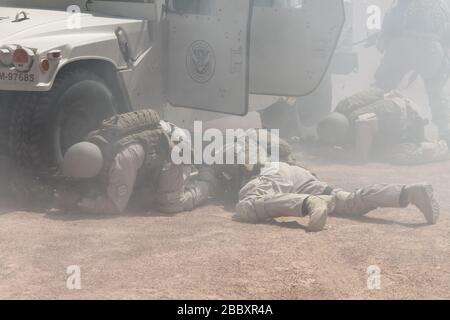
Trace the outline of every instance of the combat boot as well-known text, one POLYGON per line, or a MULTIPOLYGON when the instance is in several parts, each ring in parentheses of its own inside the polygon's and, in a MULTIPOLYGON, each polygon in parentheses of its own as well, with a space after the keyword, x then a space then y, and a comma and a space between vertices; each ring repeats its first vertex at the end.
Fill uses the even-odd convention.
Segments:
POLYGON ((406 186, 405 190, 407 194, 408 203, 413 205, 417 207, 422 213, 425 217, 426 221, 430 224, 436 224, 439 218, 440 210, 438 203, 434 197, 433 187, 429 184, 422 183, 424 184, 417 184, 406 186))
POLYGON ((305 206, 305 211, 306 215, 310 217, 309 223, 306 229, 311 232, 317 232, 322 231, 325 227, 327 220, 329 214, 334 211, 335 207, 335 198, 332 196, 311 196, 306 199, 305 206))
POLYGON ((259 220, 255 209, 254 204, 249 201, 241 201, 237 204, 236 209, 236 214, 232 217, 234 221, 249 223, 257 223, 259 220))

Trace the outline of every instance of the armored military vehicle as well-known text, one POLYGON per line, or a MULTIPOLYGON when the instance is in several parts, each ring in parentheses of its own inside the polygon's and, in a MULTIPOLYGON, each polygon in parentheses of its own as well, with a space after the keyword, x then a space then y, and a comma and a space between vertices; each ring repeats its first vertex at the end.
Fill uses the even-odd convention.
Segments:
POLYGON ((103 119, 113 114, 144 108, 153 108, 163 113, 165 106, 177 107, 181 116, 188 108, 244 116, 249 111, 249 94, 300 96, 313 92, 324 77, 339 38, 345 19, 343 0, 291 0, 287 6, 255 6, 252 0, 124 0, 120 1, 72 0, 0 0, 0 148, 22 165, 39 169, 57 166, 61 161, 65 150, 74 143, 79 141, 103 119))
MULTIPOLYGON (((332 76, 337 75, 348 75, 358 70, 359 66, 358 56, 353 47, 354 40, 353 19, 354 4, 352 0, 345 0, 344 4, 346 19, 337 47, 333 56, 331 64, 318 87, 310 94, 297 98, 293 107, 287 104, 282 101, 280 102, 278 97, 273 97, 271 106, 266 103, 253 104, 260 112, 263 126, 267 128, 281 128, 280 134, 287 138, 297 135, 307 135, 315 131, 316 124, 326 115, 332 110, 333 94, 334 89, 333 85, 332 76)), ((288 0, 266 1, 268 0, 255 0, 254 6, 272 6, 286 8, 296 3, 288 0)), ((269 99, 263 99, 264 103, 269 99)), ((259 102, 262 99, 257 97, 259 102)), ((257 99, 252 99, 251 102, 255 101, 257 99)))

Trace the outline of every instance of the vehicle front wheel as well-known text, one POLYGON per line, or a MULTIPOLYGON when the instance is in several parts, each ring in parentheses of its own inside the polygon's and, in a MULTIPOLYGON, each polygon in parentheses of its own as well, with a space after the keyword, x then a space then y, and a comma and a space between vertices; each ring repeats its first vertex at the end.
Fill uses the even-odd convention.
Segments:
POLYGON ((94 73, 84 69, 64 70, 56 79, 52 89, 48 92, 40 93, 25 93, 17 98, 11 117, 9 146, 13 158, 21 165, 35 170, 46 171, 52 168, 57 168, 61 165, 65 151, 74 144, 83 140, 87 134, 98 127, 101 121, 113 115, 117 112, 114 95, 102 79, 94 73))
POLYGON ((9 156, 9 130, 11 115, 13 108, 14 101, 15 95, 13 92, 0 91, 0 156, 9 156))

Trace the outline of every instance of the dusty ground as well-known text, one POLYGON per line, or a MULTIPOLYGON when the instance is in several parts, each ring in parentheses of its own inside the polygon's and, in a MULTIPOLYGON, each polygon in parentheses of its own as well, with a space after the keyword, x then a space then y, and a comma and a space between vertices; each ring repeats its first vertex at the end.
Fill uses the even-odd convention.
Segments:
MULTIPOLYGON (((425 226, 421 215, 413 208, 402 210, 379 210, 358 221, 330 217, 328 230, 317 234, 306 233, 302 228, 305 220, 288 219, 272 225, 248 225, 231 222, 231 213, 212 205, 193 212, 170 217, 154 215, 135 214, 116 217, 100 217, 22 212, 0 206, 0 298, 47 298, 78 299, 84 298, 179 299, 215 298, 226 299, 383 299, 437 299, 450 298, 450 163, 407 168, 376 164, 360 167, 319 165, 312 168, 324 179, 335 185, 352 189, 365 184, 384 182, 405 182, 428 181, 434 184, 442 209, 442 219, 437 226, 425 226), (67 269, 71 264, 81 267, 81 290, 66 289, 67 269), (381 290, 367 290, 367 267, 377 265, 381 270, 381 290)), ((368 49, 360 48, 360 71, 352 77, 336 77, 335 100, 365 88, 373 81, 371 77, 378 64, 379 55, 368 49)), ((356 41, 366 37, 366 2, 360 1, 356 10, 362 18, 355 19, 356 41)), ((409 89, 408 96, 420 103, 425 102, 420 81, 409 89)))
POLYGON ((442 219, 437 226, 424 226, 422 216, 413 208, 402 210, 380 210, 359 221, 334 218, 330 218, 328 230, 317 234, 306 233, 302 228, 305 220, 288 219, 272 225, 248 225, 231 222, 231 213, 213 205, 188 213, 170 217, 164 216, 136 214, 117 217, 105 217, 17 212, 5 209, 0 214, 0 298, 77 299, 81 298, 182 299, 315 299, 418 298, 433 299, 450 298, 450 163, 407 168, 376 164, 364 167, 332 166, 314 166, 320 176, 336 185, 353 188, 359 185, 380 182, 410 182, 426 180, 434 184, 442 209, 442 219), (66 268, 72 264, 81 267, 81 290, 67 290, 66 285, 66 268), (381 267, 381 290, 368 291, 366 270, 371 264, 381 267))

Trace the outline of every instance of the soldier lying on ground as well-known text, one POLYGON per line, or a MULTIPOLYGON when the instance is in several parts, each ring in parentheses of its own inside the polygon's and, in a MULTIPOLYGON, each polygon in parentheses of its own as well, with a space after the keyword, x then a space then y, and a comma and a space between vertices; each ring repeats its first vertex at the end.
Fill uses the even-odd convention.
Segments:
MULTIPOLYGON (((281 216, 304 217, 309 217, 310 220, 307 229, 311 231, 319 231, 324 228, 329 214, 345 216, 362 216, 377 208, 384 207, 402 208, 414 204, 423 214, 428 224, 435 224, 439 217, 439 206, 434 198, 432 186, 426 183, 407 185, 382 184, 369 186, 352 192, 347 192, 341 189, 335 188, 320 180, 312 173, 295 160, 290 146, 286 141, 279 139, 280 162, 270 161, 273 150, 267 149, 265 151, 258 148, 257 160, 255 164, 249 164, 251 150, 246 154, 246 164, 232 166, 218 167, 218 172, 227 174, 234 169, 238 174, 229 175, 231 181, 221 180, 224 185, 230 184, 239 191, 234 219, 243 222, 264 222, 281 216)), ((224 153, 232 152, 239 153, 235 146, 225 146, 224 153)), ((258 135, 257 144, 261 144, 261 140, 258 135)), ((277 137, 267 136, 272 140, 277 137)), ((262 145, 274 145, 262 143, 262 145)))
POLYGON ((331 147, 342 147, 342 152, 355 159, 366 161, 370 159, 390 162, 405 165, 420 164, 446 160, 449 156, 449 150, 447 144, 444 140, 432 142, 425 140, 425 127, 428 121, 420 116, 414 103, 396 92, 386 94, 378 89, 369 89, 345 99, 339 103, 335 111, 319 123, 317 130, 320 142, 331 147))
POLYGON ((349 192, 331 187, 326 183, 320 181, 307 170, 298 166, 293 166, 286 163, 272 163, 262 169, 259 174, 252 179, 241 189, 234 219, 243 222, 260 222, 283 216, 302 217, 309 217, 308 230, 314 232, 324 229, 328 215, 353 216, 363 216, 371 211, 381 207, 403 208, 413 204, 423 213, 428 224, 435 224, 439 216, 439 206, 433 196, 433 188, 430 184, 398 185, 393 184, 385 185, 375 185, 349 192))
MULTIPOLYGON (((217 164, 213 166, 214 170, 215 179, 208 179, 213 184, 220 186, 214 189, 220 188, 221 192, 220 198, 225 201, 235 205, 238 201, 239 197, 239 191, 254 175, 259 173, 260 165, 239 165, 235 156, 235 164, 225 164, 223 165, 217 164)), ((277 161, 281 161, 295 166, 304 167, 294 156, 292 146, 285 140, 263 129, 257 129, 254 143, 256 143, 258 149, 262 148, 261 151, 268 157, 272 157, 272 147, 278 148, 278 157, 277 161)), ((249 141, 247 139, 245 147, 237 142, 225 145, 222 150, 224 159, 226 158, 226 154, 230 152, 236 155, 241 151, 238 149, 248 150, 248 145, 249 141)))
POLYGON ((104 121, 100 129, 91 133, 86 140, 71 147, 65 154, 63 166, 64 175, 74 179, 94 181, 98 187, 94 189, 96 194, 77 194, 73 202, 81 211, 91 213, 105 213, 110 214, 124 212, 132 195, 134 200, 147 202, 154 195, 158 210, 165 213, 175 213, 191 210, 206 201, 209 195, 209 187, 208 182, 190 179, 191 174, 184 165, 176 165, 171 162, 171 153, 173 146, 182 141, 185 136, 182 130, 171 124, 160 120, 158 114, 152 110, 143 110, 115 116, 104 121))

